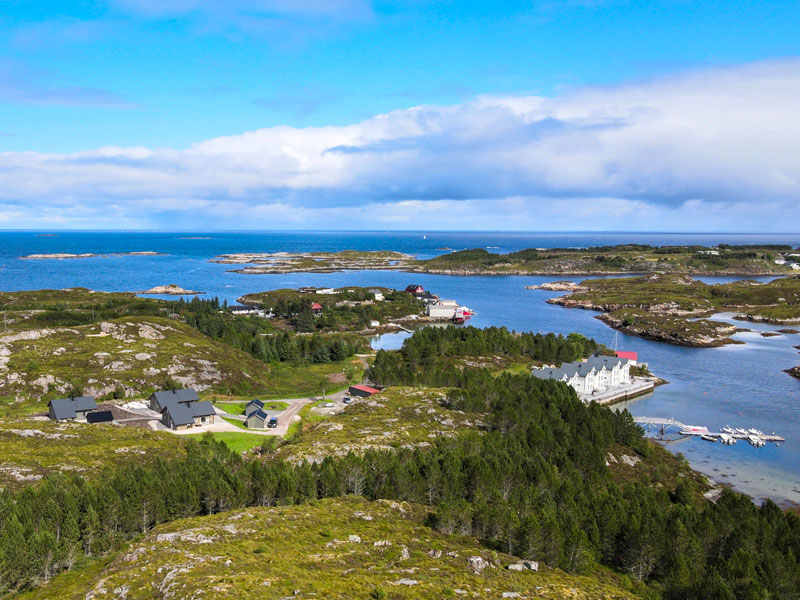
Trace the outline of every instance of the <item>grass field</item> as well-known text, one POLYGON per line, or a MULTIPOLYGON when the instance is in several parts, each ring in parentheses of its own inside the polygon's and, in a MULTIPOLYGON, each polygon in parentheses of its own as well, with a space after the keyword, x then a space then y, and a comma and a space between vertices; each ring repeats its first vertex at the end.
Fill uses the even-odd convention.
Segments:
MULTIPOLYGON (((243 452, 261 445, 268 437, 264 435, 233 432, 213 432, 211 434, 215 440, 225 442, 234 452, 243 452)), ((198 434, 190 434, 183 437, 199 439, 208 433, 202 433, 198 434)))

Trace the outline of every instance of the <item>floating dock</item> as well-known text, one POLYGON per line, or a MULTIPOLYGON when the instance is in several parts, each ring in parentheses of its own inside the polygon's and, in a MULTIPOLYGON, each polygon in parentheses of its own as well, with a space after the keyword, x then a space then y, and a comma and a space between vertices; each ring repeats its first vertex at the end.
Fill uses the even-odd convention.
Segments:
POLYGON ((641 425, 658 427, 662 434, 668 429, 673 428, 682 436, 696 436, 708 441, 720 439, 725 442, 726 439, 745 440, 755 446, 763 445, 767 442, 780 443, 786 442, 784 437, 774 434, 754 433, 749 429, 736 429, 731 432, 710 432, 706 426, 687 425, 671 418, 664 418, 635 416, 634 421, 641 425))

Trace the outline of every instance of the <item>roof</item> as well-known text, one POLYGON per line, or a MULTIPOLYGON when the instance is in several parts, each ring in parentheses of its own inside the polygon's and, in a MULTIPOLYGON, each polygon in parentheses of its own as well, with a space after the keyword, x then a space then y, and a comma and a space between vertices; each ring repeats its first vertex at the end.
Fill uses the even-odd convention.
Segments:
POLYGON ((49 408, 50 406, 56 419, 61 419, 76 418, 75 407, 74 403, 71 398, 52 399, 49 403, 49 408))
POLYGON ((247 403, 246 407, 252 406, 256 406, 259 408, 263 408, 264 406, 264 402, 258 399, 254 399, 247 403))
POLYGON ((186 389, 158 391, 153 393, 158 403, 162 408, 171 403, 179 402, 180 403, 199 401, 199 397, 194 389, 189 388, 186 389))
POLYGON ((629 359, 621 357, 616 357, 597 355, 593 355, 587 359, 586 363, 595 366, 598 370, 604 367, 609 370, 612 369, 618 365, 623 365, 628 363, 629 359))
POLYGON ((312 302, 311 308, 314 310, 321 310, 322 308, 322 307, 319 303, 315 302, 313 304, 312 302))
POLYGON ((173 426, 190 425, 194 423, 194 416, 191 408, 182 403, 172 401, 164 407, 163 411, 168 414, 173 426))
POLYGON ((85 412, 97 409, 96 400, 92 397, 83 396, 79 397, 55 399, 50 401, 49 407, 52 407, 54 415, 56 419, 62 419, 77 418, 77 412, 85 412))
POLYGON ((260 409, 250 414, 247 418, 248 419, 254 416, 259 419, 263 421, 267 421, 269 417, 268 418, 268 414, 264 412, 264 411, 260 409))
POLYGON ((617 351, 616 354, 617 357, 632 360, 638 360, 638 356, 637 352, 629 351, 617 351))
POLYGON ((359 384, 350 386, 351 389, 355 389, 361 391, 371 394, 379 393, 380 390, 361 384, 359 384))
POLYGON ((93 410, 97 409, 97 405, 95 399, 92 397, 84 396, 72 398, 74 405, 74 409, 79 412, 93 410))
POLYGON ((215 415, 216 413, 213 406, 211 402, 205 401, 197 401, 189 404, 188 407, 191 411, 194 417, 202 417, 215 415))

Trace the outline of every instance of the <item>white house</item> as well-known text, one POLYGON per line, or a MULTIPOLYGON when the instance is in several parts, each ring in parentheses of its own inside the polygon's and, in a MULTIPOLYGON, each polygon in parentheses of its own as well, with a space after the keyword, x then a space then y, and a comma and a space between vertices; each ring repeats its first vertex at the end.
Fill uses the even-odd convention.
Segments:
POLYGON ((630 369, 631 361, 626 358, 595 355, 583 362, 563 363, 560 368, 551 368, 533 369, 531 374, 539 379, 563 381, 575 389, 579 394, 586 395, 631 383, 630 369))
POLYGON ((774 260, 774 264, 779 265, 785 265, 787 261, 783 258, 778 258, 774 260))
POLYGON ((375 302, 376 301, 384 301, 384 296, 381 290, 379 289, 370 289, 369 292, 373 294, 375 302))

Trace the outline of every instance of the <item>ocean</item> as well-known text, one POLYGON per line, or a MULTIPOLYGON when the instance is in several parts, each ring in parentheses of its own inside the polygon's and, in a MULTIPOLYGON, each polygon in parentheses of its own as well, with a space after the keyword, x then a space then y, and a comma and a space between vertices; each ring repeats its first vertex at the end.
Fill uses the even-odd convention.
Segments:
MULTIPOLYGON (((230 272, 235 266, 210 263, 208 259, 222 253, 247 252, 367 250, 395 250, 425 258, 448 251, 443 249, 485 248, 493 252, 508 252, 531 247, 572 247, 634 243, 657 245, 675 244, 764 243, 800 245, 800 234, 551 233, 437 232, 52 232, 0 232, 0 290, 82 287, 105 291, 141 291, 157 285, 176 284, 233 302, 244 293, 309 285, 332 287, 355 285, 401 288, 415 282, 447 298, 453 298, 479 313, 470 320, 474 326, 503 326, 519 331, 580 332, 610 346, 616 333, 595 318, 596 312, 561 308, 544 302, 553 292, 526 290, 525 286, 565 277, 503 276, 463 277, 405 273, 393 271, 359 271, 325 274, 244 275, 230 272), (108 256, 65 260, 19 260, 26 254, 59 252, 104 254, 108 256), (158 251, 160 256, 114 256, 119 252, 158 251)), ((650 394, 625 405, 635 415, 674 418, 682 422, 717 429, 728 424, 778 433, 786 438, 785 445, 754 448, 743 442, 731 447, 686 438, 666 445, 669 449, 683 454, 694 468, 757 499, 770 498, 780 502, 800 504, 800 434, 800 382, 781 371, 800 363, 800 356, 793 346, 800 344, 800 336, 760 337, 759 332, 780 327, 746 324, 755 331, 734 336, 746 343, 711 349, 682 348, 619 334, 618 349, 637 351, 653 372, 670 382, 650 394)), ((374 340, 375 347, 399 347, 404 335, 392 334, 374 340)), ((732 278, 703 278, 709 282, 728 281, 732 278)))

